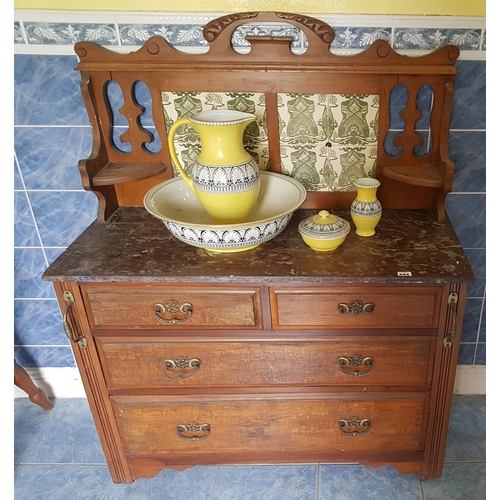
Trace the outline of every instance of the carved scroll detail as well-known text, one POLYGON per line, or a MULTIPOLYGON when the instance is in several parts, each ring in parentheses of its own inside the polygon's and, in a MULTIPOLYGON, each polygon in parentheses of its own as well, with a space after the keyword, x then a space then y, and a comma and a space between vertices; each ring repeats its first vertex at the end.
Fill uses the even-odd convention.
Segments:
POLYGON ((293 21, 306 27, 310 30, 322 40, 326 43, 331 43, 334 38, 334 32, 332 28, 327 24, 314 18, 308 16, 288 13, 276 12, 275 14, 278 18, 286 20, 293 21))
POLYGON ((231 14, 214 20, 208 23, 203 30, 203 34, 205 38, 209 42, 213 42, 221 33, 226 28, 233 23, 243 20, 250 19, 254 18, 258 16, 259 12, 246 12, 244 13, 231 14))

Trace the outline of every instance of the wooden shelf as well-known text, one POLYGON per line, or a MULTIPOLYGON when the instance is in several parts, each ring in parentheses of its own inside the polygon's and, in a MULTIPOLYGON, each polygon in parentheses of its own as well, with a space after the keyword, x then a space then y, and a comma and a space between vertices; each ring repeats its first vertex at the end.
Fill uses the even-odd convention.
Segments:
POLYGON ((388 166, 384 167, 382 171, 384 176, 408 184, 419 186, 434 188, 442 188, 444 184, 443 180, 436 166, 430 165, 432 166, 388 166))
POLYGON ((166 171, 167 167, 164 163, 158 162, 151 163, 149 162, 109 162, 93 177, 92 182, 94 186, 101 186, 125 183, 136 181, 152 177, 166 171))

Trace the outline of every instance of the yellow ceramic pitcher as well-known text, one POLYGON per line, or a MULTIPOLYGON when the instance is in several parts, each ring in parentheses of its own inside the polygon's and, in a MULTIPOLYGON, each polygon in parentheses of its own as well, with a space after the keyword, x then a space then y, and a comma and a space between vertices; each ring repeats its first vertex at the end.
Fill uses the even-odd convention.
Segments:
POLYGON ((176 121, 169 130, 168 141, 172 160, 182 177, 201 203, 217 224, 223 224, 245 222, 258 197, 260 186, 259 170, 257 164, 243 146, 243 133, 248 124, 256 119, 255 115, 232 110, 214 110, 201 112, 190 117, 183 117, 176 121), (184 125, 190 125, 197 131, 201 140, 201 151, 192 169, 191 178, 186 174, 177 157, 174 146, 174 136, 177 129, 184 125))

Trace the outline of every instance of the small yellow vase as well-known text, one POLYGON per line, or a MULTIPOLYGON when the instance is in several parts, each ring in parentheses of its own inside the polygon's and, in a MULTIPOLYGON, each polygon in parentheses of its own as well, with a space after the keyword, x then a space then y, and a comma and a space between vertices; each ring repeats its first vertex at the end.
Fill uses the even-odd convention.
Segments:
POLYGON ((380 185, 379 181, 373 178, 360 178, 353 183, 357 190, 357 195, 351 206, 350 213, 353 221, 356 227, 356 234, 360 236, 367 237, 371 236, 375 234, 375 228, 381 219, 382 211, 382 207, 376 196, 376 191, 380 185))
POLYGON ((184 117, 176 121, 169 130, 168 141, 172 160, 184 180, 196 196, 205 210, 210 214, 216 224, 222 224, 246 222, 259 194, 260 186, 259 170, 257 164, 243 146, 243 133, 248 124, 256 119, 256 115, 230 110, 214 110, 199 113, 191 117, 184 117), (180 163, 175 152, 174 135, 179 128, 186 125, 193 127, 201 138, 201 151, 192 168, 191 177, 187 175, 180 163))

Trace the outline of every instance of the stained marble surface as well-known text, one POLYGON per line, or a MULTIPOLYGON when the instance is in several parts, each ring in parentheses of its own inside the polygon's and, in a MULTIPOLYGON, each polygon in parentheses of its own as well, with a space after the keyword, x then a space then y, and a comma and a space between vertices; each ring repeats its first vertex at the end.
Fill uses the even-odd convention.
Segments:
POLYGON ((170 469, 163 470, 154 478, 137 480, 131 484, 113 484, 98 443, 97 433, 91 422, 90 412, 86 398, 52 400, 56 404, 51 412, 46 412, 26 398, 14 399, 14 492, 16 500, 58 500, 79 499, 106 500, 177 500, 184 498, 199 500, 403 500, 482 500, 486 498, 486 396, 457 396, 453 398, 449 435, 442 478, 420 481, 415 474, 405 475, 388 466, 374 468, 353 464, 329 464, 221 466, 198 466, 181 472, 170 469))
MULTIPOLYGON (((450 223, 438 225, 433 211, 397 210, 386 210, 374 236, 367 239, 357 236, 353 230, 335 253, 313 251, 302 240, 297 228, 299 221, 317 212, 310 210, 300 210, 295 213, 286 229, 271 241, 247 251, 227 254, 219 254, 185 244, 174 238, 159 221, 151 216, 142 208, 120 210, 117 218, 111 223, 93 223, 46 271, 44 277, 54 281, 66 280, 85 281, 224 281, 335 282, 440 283, 448 281, 468 282, 473 279, 472 271, 450 223), (398 271, 411 271, 413 277, 407 278, 398 276, 398 271)), ((348 210, 338 210, 336 214, 350 221, 348 210)))

